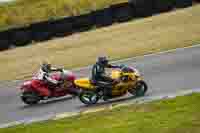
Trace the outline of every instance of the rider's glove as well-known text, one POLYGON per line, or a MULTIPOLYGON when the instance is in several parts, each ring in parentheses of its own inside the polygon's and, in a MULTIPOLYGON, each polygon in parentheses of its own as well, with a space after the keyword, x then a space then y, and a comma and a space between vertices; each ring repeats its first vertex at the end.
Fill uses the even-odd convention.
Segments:
POLYGON ((57 70, 61 72, 63 72, 63 68, 58 68, 57 70))
POLYGON ((122 64, 118 66, 120 67, 119 68, 121 69, 126 66, 122 64))

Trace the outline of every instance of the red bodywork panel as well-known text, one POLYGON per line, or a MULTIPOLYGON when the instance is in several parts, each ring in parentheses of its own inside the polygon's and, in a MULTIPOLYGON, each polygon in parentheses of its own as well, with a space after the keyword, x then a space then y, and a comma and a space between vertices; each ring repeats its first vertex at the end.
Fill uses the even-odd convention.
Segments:
MULTIPOLYGON (((61 74, 59 73, 54 73, 56 74, 52 74, 51 77, 53 79, 57 80, 57 81, 61 80, 61 74)), ((66 79, 63 80, 70 81, 74 81, 76 79, 75 75, 71 74, 69 75, 68 76, 67 74, 66 79)))
MULTIPOLYGON (((73 86, 70 87, 68 91, 68 89, 62 89, 58 87, 55 87, 57 88, 51 90, 50 88, 49 90, 49 85, 43 81, 42 80, 34 79, 33 79, 29 81, 23 82, 25 83, 21 86, 21 90, 26 91, 34 91, 38 93, 39 93, 40 96, 51 96, 55 97, 64 96, 70 93, 69 91, 73 90, 74 88, 75 90, 74 85, 73 81, 76 79, 75 75, 71 74, 68 75, 63 78, 65 78, 64 80, 72 83, 73 85, 73 86), (53 91, 54 90, 56 91, 53 91)), ((59 81, 62 78, 60 73, 55 73, 51 75, 51 78, 59 81)))

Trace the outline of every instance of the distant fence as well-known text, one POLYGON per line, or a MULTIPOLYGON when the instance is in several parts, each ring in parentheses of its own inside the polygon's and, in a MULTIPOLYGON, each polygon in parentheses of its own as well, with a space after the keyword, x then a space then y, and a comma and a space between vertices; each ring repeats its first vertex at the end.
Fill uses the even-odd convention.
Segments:
MULTIPOLYGON (((34 42, 43 41, 51 39, 55 37, 61 37, 73 34, 73 33, 78 32, 86 31, 94 27, 102 27, 111 25, 114 23, 125 22, 134 18, 146 17, 158 13, 169 11, 175 8, 183 8, 187 7, 192 6, 192 0, 129 0, 129 2, 110 6, 111 7, 100 10, 90 12, 91 13, 78 16, 74 16, 62 18, 57 20, 50 20, 37 23, 31 24, 25 27, 15 28, 0 32, 0 50, 4 50, 8 49, 13 46, 24 46, 34 41, 34 42)), ((196 3, 200 0, 195 0, 196 3)))

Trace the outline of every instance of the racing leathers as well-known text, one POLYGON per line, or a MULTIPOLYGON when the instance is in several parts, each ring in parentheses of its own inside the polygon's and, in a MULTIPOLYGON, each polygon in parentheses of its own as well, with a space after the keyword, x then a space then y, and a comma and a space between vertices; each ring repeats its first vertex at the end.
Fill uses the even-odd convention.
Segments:
POLYGON ((114 81, 112 78, 106 75, 105 68, 119 68, 119 66, 111 65, 112 64, 107 64, 105 65, 97 62, 97 63, 93 65, 92 70, 91 81, 92 79, 93 84, 94 84, 99 87, 102 88, 103 88, 104 94, 104 100, 107 100, 108 99, 111 94, 112 96, 112 88, 114 81))
POLYGON ((62 72, 62 69, 58 68, 59 69, 55 68, 52 68, 48 71, 42 71, 44 70, 40 68, 39 73, 37 75, 37 79, 45 81, 48 85, 55 85, 55 86, 62 83, 62 79, 61 81, 54 80, 56 79, 51 78, 50 73, 60 71, 58 72, 62 72))

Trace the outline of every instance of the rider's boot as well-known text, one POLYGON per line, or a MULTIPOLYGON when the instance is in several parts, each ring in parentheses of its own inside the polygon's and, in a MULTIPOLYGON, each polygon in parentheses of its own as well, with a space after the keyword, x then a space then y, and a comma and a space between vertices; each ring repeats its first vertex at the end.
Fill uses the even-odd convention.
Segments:
POLYGON ((110 99, 112 94, 112 87, 108 87, 104 88, 104 93, 103 100, 106 101, 110 99))

